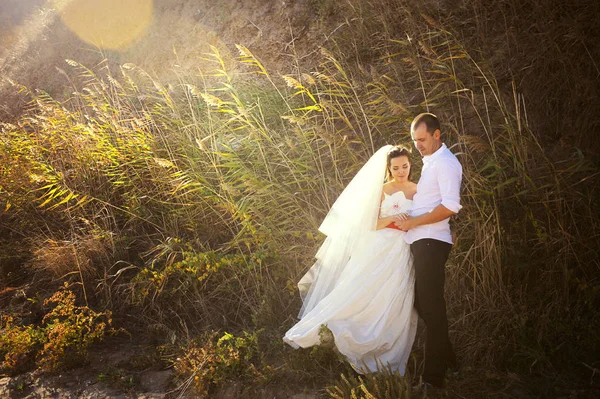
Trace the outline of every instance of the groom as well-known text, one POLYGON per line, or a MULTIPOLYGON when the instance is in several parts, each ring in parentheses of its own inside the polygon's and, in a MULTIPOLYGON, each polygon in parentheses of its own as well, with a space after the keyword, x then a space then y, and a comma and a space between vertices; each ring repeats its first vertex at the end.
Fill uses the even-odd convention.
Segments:
POLYGON ((423 166, 421 176, 417 186, 417 192, 413 199, 411 214, 407 219, 396 223, 399 228, 407 231, 405 239, 410 245, 414 260, 415 278, 415 306, 421 318, 425 321, 427 328, 425 363, 423 382, 425 386, 431 385, 443 388, 446 369, 457 369, 456 358, 449 339, 444 292, 444 267, 453 243, 449 225, 449 218, 461 209, 459 192, 462 178, 462 167, 458 160, 441 140, 440 124, 436 116, 430 113, 424 113, 417 116, 411 124, 411 135, 415 146, 423 157, 423 166))

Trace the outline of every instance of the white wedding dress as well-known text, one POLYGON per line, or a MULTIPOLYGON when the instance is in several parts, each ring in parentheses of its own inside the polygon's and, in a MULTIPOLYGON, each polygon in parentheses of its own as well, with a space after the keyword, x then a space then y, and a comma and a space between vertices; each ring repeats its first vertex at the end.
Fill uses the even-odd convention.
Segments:
MULTIPOLYGON (((413 306, 414 300, 414 273, 409 245, 404 240, 405 232, 390 228, 384 228, 376 231, 360 253, 352 256, 332 291, 322 299, 295 325, 285 334, 284 341, 295 348, 312 346, 320 344, 319 333, 320 325, 326 325, 333 334, 336 347, 347 359, 354 369, 360 373, 373 372, 385 367, 404 375, 406 364, 415 338, 418 316, 413 306)), ((391 195, 386 194, 380 209, 380 216, 384 217, 408 211, 412 202, 400 191, 391 195)))

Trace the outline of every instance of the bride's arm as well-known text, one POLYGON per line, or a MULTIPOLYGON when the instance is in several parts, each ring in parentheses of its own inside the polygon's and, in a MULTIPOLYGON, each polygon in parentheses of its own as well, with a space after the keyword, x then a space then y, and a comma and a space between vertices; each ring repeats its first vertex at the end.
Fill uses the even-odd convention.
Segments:
MULTIPOLYGON (((379 217, 377 221, 376 230, 379 230, 386 227, 388 225, 394 221, 392 217, 387 217, 383 218, 379 217)), ((383 202, 385 198, 384 192, 382 190, 381 197, 380 208, 378 214, 379 215, 381 211, 381 205, 383 202)))
POLYGON ((376 230, 380 230, 380 229, 384 228, 390 224, 396 221, 397 221, 396 216, 387 216, 389 217, 378 218, 377 223, 376 230))
MULTIPOLYGON (((402 213, 391 216, 378 219, 376 229, 377 230, 384 228, 390 224, 393 223, 400 223, 408 219, 409 217, 408 213, 402 213)), ((403 230, 405 229, 400 229, 403 230)))

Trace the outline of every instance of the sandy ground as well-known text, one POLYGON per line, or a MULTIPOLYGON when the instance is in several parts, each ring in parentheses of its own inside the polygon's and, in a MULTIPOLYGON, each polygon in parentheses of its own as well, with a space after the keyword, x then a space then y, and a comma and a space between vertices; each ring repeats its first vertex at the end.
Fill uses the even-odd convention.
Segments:
MULTIPOLYGON (((182 398, 194 398, 199 397, 185 381, 176 380, 174 369, 168 367, 165 362, 147 360, 151 348, 139 346, 130 339, 112 338, 90 349, 88 363, 81 367, 53 374, 43 373, 37 370, 11 377, 7 376, 0 376, 0 398, 29 399, 55 398, 66 399, 137 398, 141 399, 182 398)), ((238 399, 243 398, 264 399, 317 399, 316 392, 291 393, 287 387, 270 386, 252 394, 244 393, 243 383, 233 382, 224 385, 213 397, 217 399, 238 399)))
POLYGON ((174 373, 172 369, 163 369, 151 365, 139 370, 131 371, 131 362, 143 352, 143 348, 138 347, 130 342, 109 342, 91 349, 89 356, 89 363, 81 367, 51 375, 42 373, 36 370, 13 377, 0 377, 0 398, 74 398, 96 399, 103 398, 140 398, 155 399, 164 398, 176 388, 172 382, 174 373))

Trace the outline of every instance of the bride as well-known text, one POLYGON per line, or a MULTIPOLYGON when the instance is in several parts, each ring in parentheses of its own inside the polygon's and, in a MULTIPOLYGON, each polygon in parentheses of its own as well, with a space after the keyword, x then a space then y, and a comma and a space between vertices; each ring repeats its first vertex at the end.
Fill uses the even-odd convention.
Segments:
POLYGON ((417 314, 413 307, 414 295, 414 274, 410 249, 403 236, 406 232, 396 229, 394 222, 403 218, 410 208, 417 185, 409 180, 411 164, 408 149, 388 145, 378 150, 361 169, 335 202, 319 229, 327 237, 316 255, 317 262, 298 283, 303 302, 299 316, 300 321, 285 334, 283 340, 294 348, 314 346, 320 343, 319 331, 324 324, 333 334, 335 345, 358 373, 374 372, 386 366, 403 375, 416 332, 417 314))

